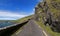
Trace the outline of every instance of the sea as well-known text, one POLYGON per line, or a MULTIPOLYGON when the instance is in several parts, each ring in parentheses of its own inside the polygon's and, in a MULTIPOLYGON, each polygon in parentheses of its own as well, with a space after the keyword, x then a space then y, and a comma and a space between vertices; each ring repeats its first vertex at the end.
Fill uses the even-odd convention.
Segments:
POLYGON ((1 28, 12 25, 14 24, 11 22, 6 21, 8 22, 0 22, 0 28, 1 28))

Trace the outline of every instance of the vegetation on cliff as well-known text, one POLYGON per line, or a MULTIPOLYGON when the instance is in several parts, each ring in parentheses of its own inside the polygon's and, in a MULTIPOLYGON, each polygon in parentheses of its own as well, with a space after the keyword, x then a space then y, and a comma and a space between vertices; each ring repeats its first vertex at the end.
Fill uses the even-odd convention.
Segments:
POLYGON ((38 4, 37 5, 35 8, 35 21, 36 19, 38 23, 42 28, 43 26, 43 29, 47 31, 51 36, 60 36, 59 33, 60 35, 60 33, 57 32, 60 32, 60 27, 59 29, 60 25, 60 0, 44 0, 38 4), (44 26, 47 25, 49 26, 44 26))

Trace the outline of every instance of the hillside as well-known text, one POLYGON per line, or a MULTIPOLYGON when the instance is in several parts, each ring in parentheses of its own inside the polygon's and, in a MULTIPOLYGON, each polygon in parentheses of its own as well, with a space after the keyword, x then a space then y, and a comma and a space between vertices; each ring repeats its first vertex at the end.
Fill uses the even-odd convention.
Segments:
POLYGON ((29 15, 31 16, 27 16, 14 21, 16 23, 21 23, 27 20, 32 18, 33 15, 29 15))
POLYGON ((49 34, 52 36, 60 36, 60 27, 59 29, 60 25, 60 0, 43 0, 43 1, 37 4, 35 8, 35 19, 38 24, 49 34))
POLYGON ((38 17, 41 15, 43 15, 42 18, 44 15, 46 19, 46 17, 49 18, 48 16, 52 15, 51 16, 53 20, 60 20, 59 17, 60 19, 59 14, 60 16, 60 5, 59 0, 54 0, 56 1, 52 0, 46 0, 38 4, 35 8, 35 12, 38 17), (51 15, 48 15, 49 14, 51 15))

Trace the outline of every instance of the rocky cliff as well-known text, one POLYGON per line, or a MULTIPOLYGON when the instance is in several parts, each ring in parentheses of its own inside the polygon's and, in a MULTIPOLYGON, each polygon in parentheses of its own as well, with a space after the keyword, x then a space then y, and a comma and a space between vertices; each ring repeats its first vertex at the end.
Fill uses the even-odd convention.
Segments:
POLYGON ((35 8, 35 20, 41 21, 40 20, 42 19, 44 24, 46 25, 47 23, 52 27, 56 27, 54 28, 55 32, 57 28, 59 31, 60 29, 58 29, 60 26, 60 0, 44 0, 38 4, 35 8), (56 28, 56 29, 55 30, 55 28, 56 28))

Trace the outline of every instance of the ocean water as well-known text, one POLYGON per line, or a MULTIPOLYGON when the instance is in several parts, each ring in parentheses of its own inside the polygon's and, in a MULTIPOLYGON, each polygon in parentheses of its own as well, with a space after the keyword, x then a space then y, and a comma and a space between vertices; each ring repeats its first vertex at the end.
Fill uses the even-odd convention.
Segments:
POLYGON ((0 22, 0 28, 1 28, 12 25, 12 23, 10 22, 0 22))

